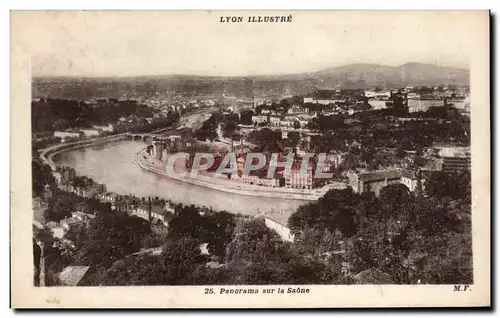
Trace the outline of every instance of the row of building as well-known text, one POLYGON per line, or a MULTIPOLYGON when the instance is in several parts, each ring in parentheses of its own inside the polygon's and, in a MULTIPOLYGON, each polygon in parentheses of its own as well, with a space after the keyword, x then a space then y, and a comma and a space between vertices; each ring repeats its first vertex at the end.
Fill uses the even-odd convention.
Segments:
POLYGON ((59 137, 63 141, 67 139, 77 139, 86 137, 89 138, 97 137, 101 136, 105 131, 111 133, 114 131, 114 127, 111 123, 107 125, 95 125, 91 128, 81 128, 67 129, 63 131, 54 131, 54 137, 59 137))
MULTIPOLYGON (((354 192, 359 193, 372 192, 378 196, 382 188, 391 184, 402 183, 412 192, 416 191, 420 185, 421 187, 420 191, 425 190, 425 181, 428 174, 433 171, 427 170, 423 170, 418 173, 414 171, 403 169, 394 169, 390 170, 385 170, 364 172, 352 173, 348 173, 349 184, 353 189, 354 192)), ((457 173, 471 171, 471 155, 469 147, 441 147, 439 151, 437 158, 439 165, 436 170, 448 173, 457 173)))

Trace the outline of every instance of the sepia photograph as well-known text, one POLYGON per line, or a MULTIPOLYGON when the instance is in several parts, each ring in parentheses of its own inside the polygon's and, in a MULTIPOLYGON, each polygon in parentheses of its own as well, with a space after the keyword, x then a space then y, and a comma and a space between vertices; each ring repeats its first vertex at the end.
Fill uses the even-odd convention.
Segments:
MULTIPOLYGON (((205 305, 221 296, 216 305, 228 307, 245 305, 245 297, 256 297, 248 303, 255 307, 282 307, 293 299, 296 307, 331 307, 326 287, 356 295, 355 288, 392 287, 388 295, 398 296, 398 288, 412 287, 431 298, 434 286, 447 295, 443 305, 465 306, 467 302, 452 304, 449 299, 469 293, 471 305, 489 304, 489 55, 489 11, 395 11, 389 12, 287 11, 21 11, 11 13, 13 82, 12 119, 13 134, 20 143, 12 148, 13 167, 12 187, 12 265, 35 296, 15 302, 50 307, 93 306, 82 298, 110 287, 116 297, 130 291, 116 306, 161 306, 143 294, 135 296, 138 288, 164 288, 173 307, 189 305, 189 297, 201 298, 205 305), (181 297, 172 290, 193 287, 181 297), (61 300, 74 291, 81 297, 61 300)), ((416 300, 385 300, 385 305, 412 305, 416 300)), ((353 300, 336 306, 367 303, 353 300)))

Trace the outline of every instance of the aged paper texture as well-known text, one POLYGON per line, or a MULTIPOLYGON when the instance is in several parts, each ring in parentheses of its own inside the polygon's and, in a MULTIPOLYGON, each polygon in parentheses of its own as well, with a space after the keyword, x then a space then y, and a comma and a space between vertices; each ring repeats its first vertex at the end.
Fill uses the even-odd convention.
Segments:
POLYGON ((11 288, 13 308, 285 308, 490 306, 490 164, 489 11, 235 11, 12 11, 11 20, 11 288))

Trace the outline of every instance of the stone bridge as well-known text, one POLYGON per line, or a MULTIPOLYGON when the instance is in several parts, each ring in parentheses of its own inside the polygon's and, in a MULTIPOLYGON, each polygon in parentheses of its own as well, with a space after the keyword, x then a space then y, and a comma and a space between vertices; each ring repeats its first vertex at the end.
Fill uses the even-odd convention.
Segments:
POLYGON ((130 139, 135 140, 141 140, 146 141, 148 137, 149 138, 152 138, 156 136, 155 134, 147 133, 127 133, 127 137, 130 139))

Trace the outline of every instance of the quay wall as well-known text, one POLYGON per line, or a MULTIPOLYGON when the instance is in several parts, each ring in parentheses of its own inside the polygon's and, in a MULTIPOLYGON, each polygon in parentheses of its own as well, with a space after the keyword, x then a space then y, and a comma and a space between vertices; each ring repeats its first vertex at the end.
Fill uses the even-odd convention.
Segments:
POLYGON ((67 151, 88 147, 93 146, 100 145, 116 141, 123 140, 128 138, 130 134, 128 133, 121 134, 91 139, 77 141, 66 143, 61 143, 56 145, 50 146, 40 151, 39 156, 43 162, 49 165, 54 172, 56 170, 56 166, 52 160, 52 157, 57 154, 67 151))
POLYGON ((344 184, 335 184, 319 189, 309 190, 305 190, 286 188, 275 188, 244 184, 239 184, 231 181, 218 179, 213 177, 203 176, 199 175, 195 178, 187 176, 182 178, 173 178, 167 174, 164 168, 152 165, 140 157, 143 153, 144 149, 137 153, 134 160, 142 169, 162 175, 170 179, 191 184, 196 185, 215 190, 241 195, 261 197, 277 198, 310 201, 314 201, 320 198, 329 190, 335 188, 345 188, 344 184))

